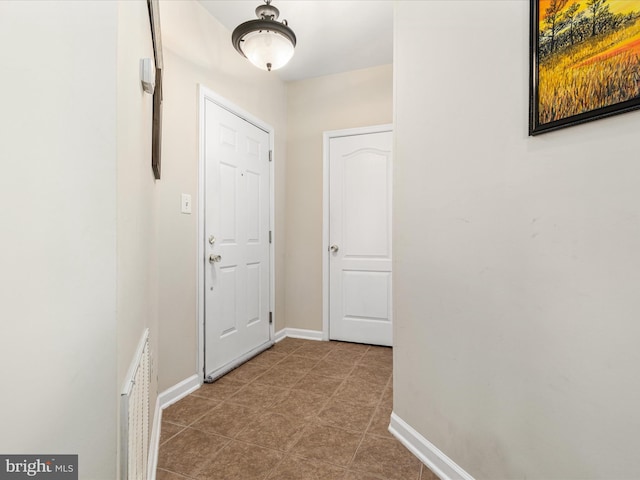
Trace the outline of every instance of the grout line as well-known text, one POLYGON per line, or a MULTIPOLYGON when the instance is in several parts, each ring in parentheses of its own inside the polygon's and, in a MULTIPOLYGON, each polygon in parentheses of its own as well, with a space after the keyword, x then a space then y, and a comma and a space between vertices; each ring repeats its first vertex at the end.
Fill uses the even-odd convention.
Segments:
POLYGON ((164 468, 158 468, 155 470, 159 471, 160 470, 168 472, 179 476, 180 477, 188 479, 194 479, 196 478, 182 473, 176 472, 175 471, 164 468))
POLYGON ((261 480, 267 480, 271 474, 272 473, 289 457, 288 452, 283 452, 285 453, 281 459, 269 470, 264 475, 261 480))
MULTIPOLYGON (((218 402, 215 406, 211 408, 201 415, 199 416, 186 426, 186 428, 192 427, 194 425, 207 415, 212 411, 217 408, 222 404, 222 402, 218 402)), ((202 397, 197 397, 200 398, 202 397)))
MULTIPOLYGON (((332 394, 328 395, 325 402, 320 407, 314 411, 314 414, 305 421, 305 426, 302 430, 297 441, 293 444, 288 453, 288 456, 294 455, 291 453, 299 441, 304 437, 308 430, 312 428, 317 424, 324 425, 319 418, 319 415, 326 406, 337 393, 346 381, 347 377, 341 378, 329 377, 325 377, 316 373, 311 373, 310 371, 305 375, 310 374, 326 378, 331 378, 335 380, 340 380, 340 382, 332 394)), ((320 463, 325 463, 343 469, 346 476, 347 466, 326 461, 320 463)), ((318 461, 317 459, 309 458, 298 453, 296 456, 309 461, 318 461)), ((319 359, 315 366, 330 353, 327 351, 327 354, 319 359)))
MULTIPOLYGON (((290 450, 281 451, 283 454, 282 458, 269 470, 265 473, 261 480, 266 480, 290 455, 290 451, 297 442, 297 441, 288 449, 290 450)), ((275 363, 272 367, 281 363, 292 356, 296 350, 297 350, 301 347, 298 347, 291 352, 287 352, 285 356, 279 361, 275 363)), ((292 387, 287 389, 287 395, 292 391, 292 387)), ((300 436, 306 428, 305 426, 300 433, 300 436)), ((241 430, 243 431, 246 430, 248 426, 241 430)), ((266 408, 268 408, 276 402, 274 402, 266 408)), ((270 366, 269 370, 272 368, 270 366)), ((238 435, 241 433, 239 431, 238 435)), ((269 372, 267 371, 265 374, 269 372)))
MULTIPOLYGON (((373 407, 373 412, 366 427, 360 432, 323 423, 319 415, 337 395, 341 388, 346 384, 349 377, 358 366, 367 365, 364 361, 366 354, 375 347, 368 346, 360 356, 354 355, 352 361, 344 361, 327 359, 331 352, 336 351, 335 344, 333 348, 328 348, 324 355, 317 357, 296 354, 304 345, 308 345, 311 341, 302 340, 298 346, 287 352, 272 352, 283 356, 280 360, 266 367, 259 364, 254 366, 264 369, 264 372, 248 381, 233 379, 235 382, 244 384, 237 392, 220 400, 214 400, 206 397, 194 396, 216 402, 215 406, 204 413, 186 426, 168 422, 182 429, 164 441, 163 444, 190 428, 211 435, 215 435, 229 440, 207 461, 213 460, 233 441, 278 452, 283 454, 282 458, 268 471, 260 479, 265 480, 287 459, 295 456, 313 462, 320 460, 313 458, 308 458, 302 455, 293 453, 295 447, 310 429, 317 425, 328 426, 352 433, 360 434, 360 441, 347 465, 339 465, 326 459, 319 462, 332 465, 344 471, 344 477, 350 468, 381 405, 387 389, 392 381, 392 376, 386 381, 379 399, 373 407), (276 403, 276 399, 265 408, 255 408, 233 402, 232 397, 244 388, 250 385, 263 385, 282 390, 287 396, 294 391, 305 391, 293 388, 309 374, 341 381, 334 390, 319 407, 312 410, 312 414, 309 418, 304 420, 304 426, 298 434, 295 442, 286 450, 275 449, 243 440, 238 440, 238 436, 249 427, 242 428, 232 437, 215 433, 206 432, 197 428, 197 422, 217 408, 221 407, 225 404, 236 404, 252 410, 261 411, 268 410, 276 403), (301 373, 302 377, 291 386, 285 387, 260 383, 260 376, 265 375, 273 368, 292 356, 308 358, 316 361, 309 369, 294 370, 301 373), (343 378, 326 376, 318 372, 311 372, 323 361, 351 366, 343 378)), ((180 475, 190 479, 195 477, 188 476, 165 468, 160 469, 180 475)), ((422 464, 418 473, 418 480, 422 478, 423 468, 422 464)), ((250 364, 252 359, 244 363, 250 364)), ((366 382, 370 384, 375 382, 366 382)))
MULTIPOLYGON (((331 462, 331 461, 324 460, 320 460, 316 458, 304 456, 304 455, 298 453, 293 455, 291 455, 302 459, 303 459, 311 463, 315 462, 328 465, 339 468, 339 469, 344 470, 345 475, 348 469, 348 467, 347 466, 331 462)), ((306 479, 299 479, 302 480, 308 480, 306 479)), ((311 340, 309 341, 313 341, 315 340, 311 340)))
MULTIPOLYGON (((165 441, 159 442, 158 447, 159 447, 166 443, 173 438, 184 431, 187 427, 180 425, 175 425, 180 427, 180 430, 164 440, 165 441)), ((161 435, 162 428, 162 424, 158 427, 160 428, 160 432, 159 432, 161 435)), ((171 424, 174 425, 176 424, 171 424)))
POLYGON ((392 380, 392 376, 390 376, 382 390, 382 392, 375 407, 373 412, 374 412, 369 420, 369 422, 364 430, 360 441, 352 457, 347 466, 347 469, 349 469, 356 457, 358 452, 371 425, 374 419, 378 409, 382 403, 384 397, 385 391, 392 380))
POLYGON ((220 451, 230 443, 230 441, 234 440, 232 437, 218 433, 214 433, 203 430, 198 428, 192 427, 188 427, 184 430, 190 429, 204 434, 208 436, 212 436, 221 437, 227 440, 228 440, 227 443, 220 448, 217 453, 220 451))
MULTIPOLYGON (((205 459, 202 457, 200 457, 201 463, 204 464, 209 462, 216 458, 233 440, 233 439, 225 435, 213 434, 200 430, 196 428, 186 427, 183 432, 189 429, 197 431, 202 433, 206 435, 213 435, 224 438, 228 441, 223 444, 220 448, 216 450, 212 456, 205 459)), ((186 478, 192 479, 196 479, 201 470, 204 466, 200 465, 200 469, 196 470, 196 476, 191 476, 181 472, 170 470, 166 468, 162 469, 182 476, 186 478)), ((159 466, 155 469, 158 470, 159 466)))
MULTIPOLYGON (((284 450, 272 447, 270 447, 259 444, 249 441, 243 440, 236 438, 231 438, 231 442, 228 443, 235 442, 240 443, 251 446, 252 447, 256 447, 261 449, 268 450, 274 452, 281 453, 286 456, 288 452, 288 450, 284 450)), ((230 437, 226 437, 224 438, 228 438, 230 437)))

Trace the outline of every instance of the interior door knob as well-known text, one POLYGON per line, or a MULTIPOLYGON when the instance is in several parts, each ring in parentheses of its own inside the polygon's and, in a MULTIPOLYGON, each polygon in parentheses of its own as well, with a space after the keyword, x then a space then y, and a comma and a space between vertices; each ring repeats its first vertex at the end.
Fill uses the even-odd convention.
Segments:
POLYGON ((209 262, 212 263, 216 263, 221 261, 221 255, 215 255, 211 254, 209 257, 209 262))
POLYGON ((330 250, 333 254, 334 253, 338 252, 339 248, 338 245, 334 244, 330 246, 330 250))

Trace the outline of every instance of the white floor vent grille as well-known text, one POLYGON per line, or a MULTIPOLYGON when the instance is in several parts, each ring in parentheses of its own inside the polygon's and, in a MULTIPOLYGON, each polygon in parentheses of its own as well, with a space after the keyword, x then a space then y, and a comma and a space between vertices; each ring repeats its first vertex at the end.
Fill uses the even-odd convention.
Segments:
POLYGON ((143 480, 147 478, 147 468, 150 426, 150 368, 149 333, 148 328, 143 335, 129 370, 121 396, 121 480, 143 480))

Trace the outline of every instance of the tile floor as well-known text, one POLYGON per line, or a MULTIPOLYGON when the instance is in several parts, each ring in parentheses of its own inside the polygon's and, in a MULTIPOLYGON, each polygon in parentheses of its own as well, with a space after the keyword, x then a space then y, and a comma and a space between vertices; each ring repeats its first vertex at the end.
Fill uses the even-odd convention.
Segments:
POLYGON ((163 411, 157 480, 201 479, 222 480, 438 480, 436 476, 404 448, 387 430, 392 407, 392 352, 390 348, 338 342, 320 342, 287 338, 212 384, 203 387, 163 411))

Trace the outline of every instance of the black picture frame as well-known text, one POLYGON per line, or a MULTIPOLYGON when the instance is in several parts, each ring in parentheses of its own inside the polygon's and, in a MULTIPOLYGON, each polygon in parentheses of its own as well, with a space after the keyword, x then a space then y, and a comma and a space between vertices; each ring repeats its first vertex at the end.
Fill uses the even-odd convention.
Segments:
POLYGON ((162 119, 163 85, 163 63, 162 46, 160 24, 159 0, 147 0, 151 27, 155 64, 155 87, 153 95, 152 140, 152 156, 151 160, 154 177, 158 181, 161 177, 161 165, 162 119))
MULTIPOLYGON (((579 16, 581 22, 587 22, 586 27, 596 34, 591 36, 587 41, 595 40, 597 34, 597 16, 592 15, 593 20, 589 23, 589 17, 592 13, 589 6, 592 2, 585 0, 530 0, 530 82, 529 135, 536 135, 634 110, 640 109, 640 93, 622 101, 610 101, 600 100, 605 104, 564 115, 553 110, 564 105, 574 105, 574 109, 579 109, 578 102, 569 102, 569 94, 557 102, 558 107, 552 102, 540 101, 546 92, 540 84, 540 73, 541 59, 548 61, 555 51, 554 36, 559 45, 560 34, 565 36, 563 41, 567 42, 567 35, 570 35, 570 43, 563 46, 567 55, 570 47, 574 59, 576 47, 574 31, 567 32, 567 28, 573 28, 575 19, 567 20, 568 9, 575 3, 584 10, 573 12, 575 16, 579 16), (551 30, 541 32, 540 10, 542 1, 547 5, 543 13, 546 21, 549 12, 548 8, 564 4, 564 10, 558 11, 560 26, 555 33, 551 30), (550 106, 553 118, 548 119, 540 117, 549 116, 550 106)), ((578 68, 587 61, 595 68, 603 68, 611 63, 611 59, 620 55, 606 56, 606 51, 572 66, 578 68), (596 57, 603 57, 599 62, 596 57)), ((640 0, 638 0, 629 18, 613 17, 616 22, 621 22, 625 25, 635 25, 636 30, 640 32, 640 0)), ((597 86, 606 91, 612 90, 614 81, 621 83, 623 78, 608 76, 607 83, 601 82, 597 86)), ((598 4, 610 14, 609 1, 605 0, 598 4)), ((597 98, 585 95, 578 98, 582 102, 597 98)), ((581 85, 576 85, 574 92, 582 92, 581 85)), ((640 61, 640 45, 636 45, 639 61, 640 61)), ((635 71, 640 75, 640 62, 635 71)), ((640 91, 640 77, 636 88, 640 91)), ((603 27, 602 36, 607 32, 603 27)), ((557 65, 562 63, 555 59, 557 65)), ((640 33, 636 40, 640 40, 640 33)), ((578 72, 577 79, 581 78, 578 72)), ((633 88, 631 82, 629 88, 633 88)), ((613 52, 610 47, 609 52, 613 52)))

